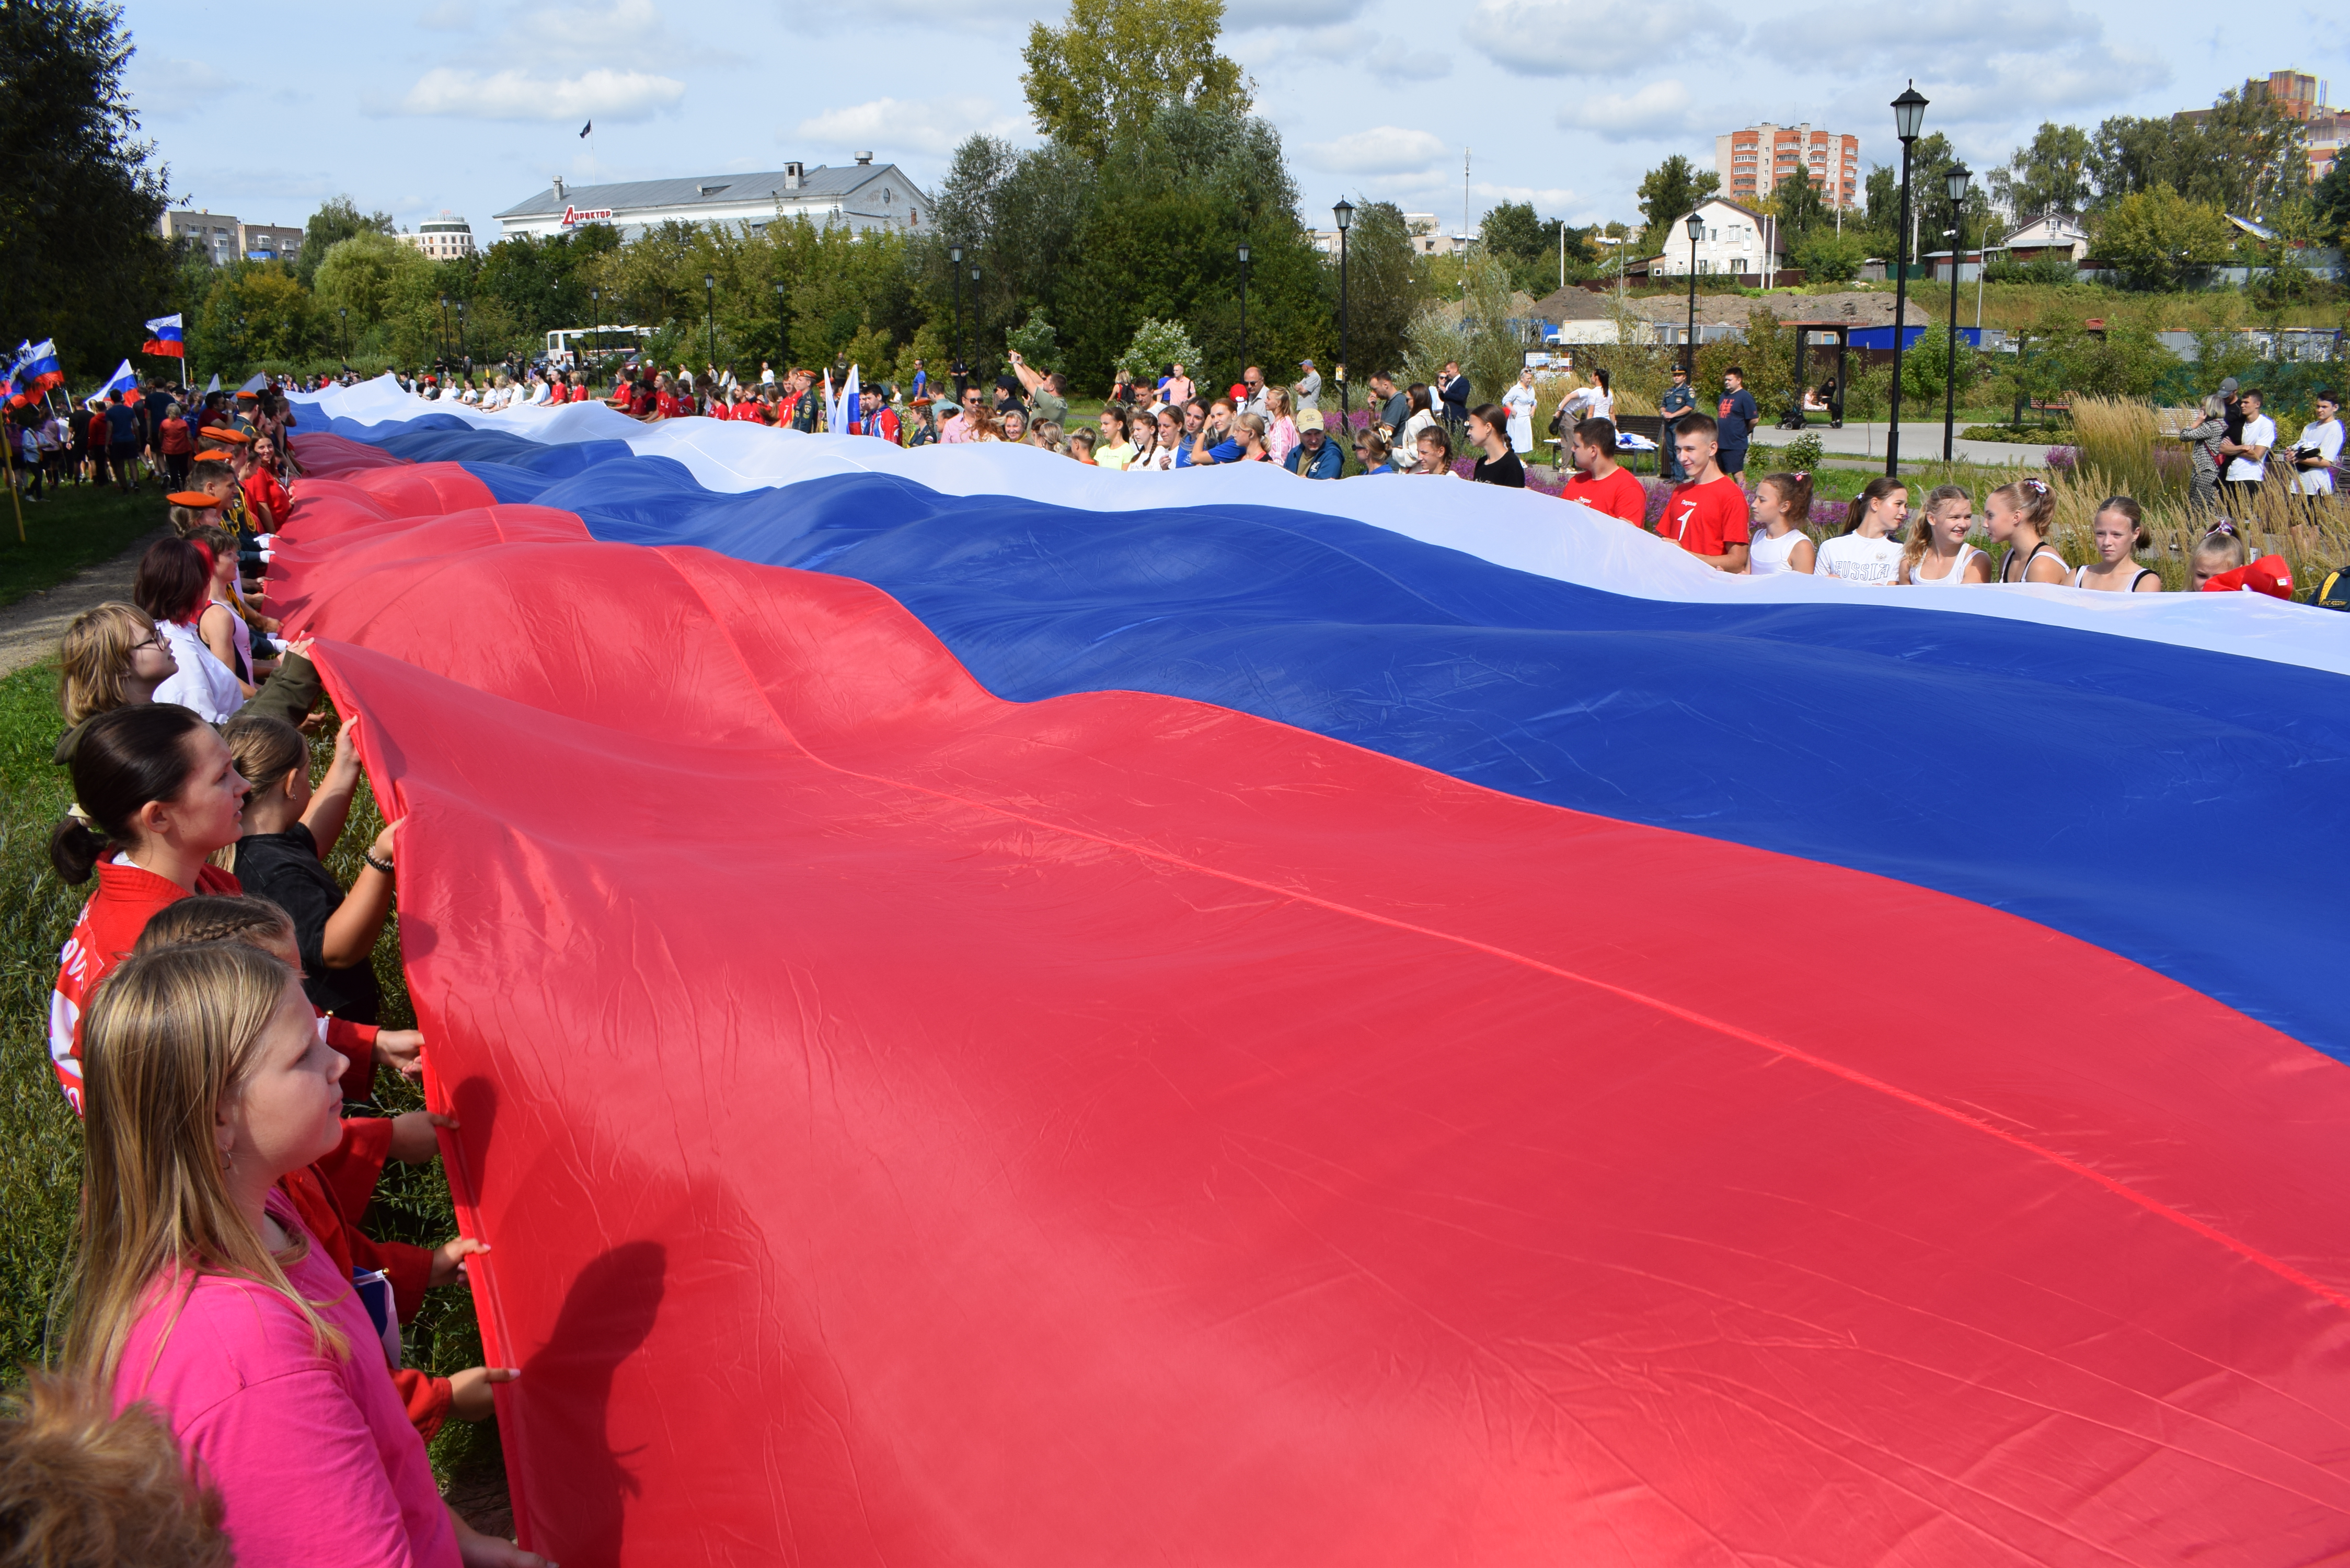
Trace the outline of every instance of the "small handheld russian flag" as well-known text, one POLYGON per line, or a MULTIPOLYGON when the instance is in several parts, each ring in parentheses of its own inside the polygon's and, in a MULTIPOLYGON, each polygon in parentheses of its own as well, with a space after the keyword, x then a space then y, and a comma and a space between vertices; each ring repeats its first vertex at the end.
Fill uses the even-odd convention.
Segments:
POLYGON ((46 339, 25 353, 19 373, 28 389, 36 393, 62 385, 65 379, 58 359, 54 339, 46 339))
POLYGON ((185 350, 182 315, 176 314, 149 320, 144 324, 151 336, 143 345, 141 352, 150 356, 185 358, 185 350))

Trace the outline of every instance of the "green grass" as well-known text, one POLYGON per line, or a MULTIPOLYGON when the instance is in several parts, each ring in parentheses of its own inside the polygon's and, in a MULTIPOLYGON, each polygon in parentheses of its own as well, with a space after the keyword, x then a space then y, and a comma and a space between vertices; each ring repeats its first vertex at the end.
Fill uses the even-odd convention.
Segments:
MULTIPOLYGON (((55 705, 55 667, 36 665, 0 680, 0 1381, 15 1381, 24 1365, 55 1364, 67 1305, 80 1168, 79 1125, 56 1087, 45 1042, 47 1000, 58 953, 88 892, 62 885, 47 863, 47 836, 71 796, 66 775, 48 760, 61 722, 55 705)), ((435 1245, 455 1233, 454 1210, 438 1161, 421 1168, 389 1166, 361 1227, 378 1238, 435 1245)), ((482 1350, 471 1297, 463 1288, 432 1291, 418 1317, 403 1333, 407 1365, 443 1375, 482 1362, 482 1350)), ((431 1446, 442 1479, 501 1464, 494 1421, 473 1426, 452 1420, 431 1446)), ((414 1016, 400 964, 396 912, 374 951, 387 1027, 412 1027, 414 1016)), ((329 868, 348 887, 382 821, 364 780, 329 868)), ((390 1115, 421 1106, 420 1093, 392 1074, 380 1074, 374 1109, 390 1115)), ((314 760, 321 770, 331 754, 331 736, 314 742, 314 760)))
POLYGON ((0 605, 8 604, 67 580, 87 567, 109 560, 145 536, 167 525, 162 489, 151 482, 135 494, 125 494, 109 486, 63 486, 50 490, 47 500, 22 507, 26 541, 18 544, 14 516, 0 516, 0 605))

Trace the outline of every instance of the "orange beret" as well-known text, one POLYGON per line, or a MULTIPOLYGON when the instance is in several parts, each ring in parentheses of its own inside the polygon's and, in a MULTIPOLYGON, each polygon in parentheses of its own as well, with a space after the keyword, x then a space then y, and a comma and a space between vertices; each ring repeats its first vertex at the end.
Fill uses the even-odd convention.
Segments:
POLYGON ((192 460, 197 462, 227 462, 231 461, 227 452, 218 450, 209 450, 197 452, 192 460))
POLYGON ((202 432, 202 439, 240 444, 250 444, 254 437, 230 427, 214 426, 205 428, 202 432))
POLYGON ((184 491, 169 493, 165 499, 172 504, 192 508, 203 508, 216 507, 222 504, 219 498, 203 492, 184 491))

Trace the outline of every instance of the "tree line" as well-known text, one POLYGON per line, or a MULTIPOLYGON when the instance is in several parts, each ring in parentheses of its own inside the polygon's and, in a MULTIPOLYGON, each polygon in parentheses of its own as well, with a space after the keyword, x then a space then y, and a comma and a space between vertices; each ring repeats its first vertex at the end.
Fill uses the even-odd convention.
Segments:
MULTIPOLYGON (((2265 82, 2249 81, 2221 93, 2209 110, 2171 117, 2111 116, 2093 129, 2048 121, 1999 166, 1977 172, 1960 213, 1953 214, 1944 180, 1961 161, 1945 134, 1925 134, 1910 150, 1913 220, 1925 253, 1950 248, 1945 234, 1960 218, 1967 245, 2000 244, 2012 226, 2055 214, 2083 221, 2096 255, 2114 263, 2126 287, 2160 289, 2191 286, 2201 269, 2230 262, 2272 270, 2263 286, 2298 298, 2310 289, 2295 253, 2306 245, 2340 244, 2350 217, 2350 173, 2338 161, 2314 186, 2308 178, 2305 127, 2269 96, 2265 82), (2228 221, 2231 213, 2272 231, 2272 242, 2247 234, 2228 221)), ((1777 220, 1783 249, 1810 282, 1849 280, 1867 257, 1890 259, 1898 254, 1901 191, 1897 163, 1872 165, 1864 182, 1865 204, 1838 216, 1803 169, 1752 205, 1777 220)), ((1654 257, 1672 243, 1676 222, 1720 188, 1719 176, 1676 154, 1648 172, 1639 188, 1641 255, 1654 257)), ((1992 275, 2023 281, 2072 282, 2070 263, 1993 264, 1992 275)))

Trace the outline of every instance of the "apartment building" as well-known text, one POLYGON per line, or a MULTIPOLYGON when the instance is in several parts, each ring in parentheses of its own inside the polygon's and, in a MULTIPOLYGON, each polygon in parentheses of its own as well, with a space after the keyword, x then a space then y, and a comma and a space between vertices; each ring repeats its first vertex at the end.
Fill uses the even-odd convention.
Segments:
POLYGON ((439 218, 420 223, 413 232, 403 231, 397 237, 400 242, 421 251, 434 261, 449 261, 475 254, 476 244, 469 221, 454 216, 444 210, 439 218))
POLYGON ((305 238, 304 228, 260 223, 238 224, 240 253, 248 260, 265 261, 285 259, 291 260, 298 254, 305 238))
POLYGON ((1778 182, 1803 167, 1826 206, 1850 208, 1865 200, 1865 175, 1860 164, 1859 138, 1813 128, 1808 121, 1790 128, 1764 122, 1716 137, 1716 169, 1722 194, 1735 202, 1755 202, 1769 196, 1778 182))
POLYGON ((241 255, 240 222, 233 215, 210 213, 208 210, 171 209, 164 212, 160 221, 160 231, 167 240, 187 239, 215 265, 224 265, 241 255))

